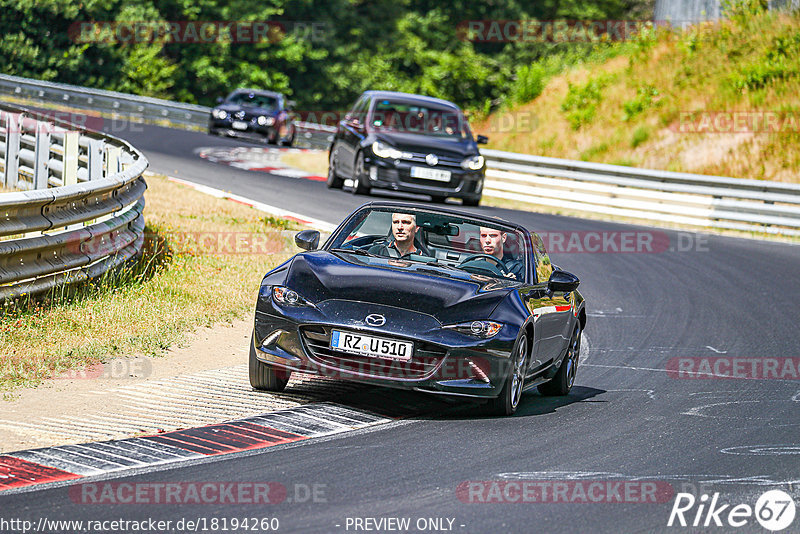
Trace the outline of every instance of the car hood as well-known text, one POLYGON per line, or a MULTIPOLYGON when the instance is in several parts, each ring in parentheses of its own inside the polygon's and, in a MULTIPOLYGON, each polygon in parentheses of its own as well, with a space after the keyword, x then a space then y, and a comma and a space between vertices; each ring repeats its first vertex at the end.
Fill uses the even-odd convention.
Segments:
POLYGON ((473 141, 469 139, 464 139, 443 137, 429 136, 418 134, 401 133, 381 131, 375 131, 375 138, 391 145, 401 150, 426 154, 431 153, 442 155, 450 155, 454 157, 464 158, 468 156, 478 154, 477 144, 473 141))
POLYGON ((328 300, 344 300, 378 304, 411 310, 431 315, 443 325, 488 318, 499 303, 513 288, 509 286, 510 282, 454 273, 462 278, 447 278, 448 271, 416 263, 409 268, 390 267, 382 260, 329 253, 324 250, 296 255, 288 270, 285 283, 308 300, 318 304, 328 300), (430 272, 419 272, 420 267, 430 272), (376 260, 380 265, 369 264, 376 260))

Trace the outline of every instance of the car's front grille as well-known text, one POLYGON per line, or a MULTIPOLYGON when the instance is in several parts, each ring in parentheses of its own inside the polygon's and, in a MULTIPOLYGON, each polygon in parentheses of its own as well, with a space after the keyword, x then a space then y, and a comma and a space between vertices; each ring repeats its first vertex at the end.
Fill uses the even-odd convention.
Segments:
MULTIPOLYGON (((438 159, 438 164, 432 168, 443 167, 456 167, 460 169, 461 161, 465 158, 461 157, 449 156, 439 154, 435 154, 438 159)), ((428 166, 426 158, 429 152, 424 153, 412 152, 412 157, 405 160, 414 164, 428 166)))
POLYGON ((416 380, 426 378, 434 373, 446 355, 447 350, 437 345, 414 341, 414 353, 410 361, 404 362, 351 354, 330 349, 331 332, 332 328, 327 326, 306 326, 300 328, 301 336, 304 345, 312 360, 329 367, 350 373, 371 377, 416 380))

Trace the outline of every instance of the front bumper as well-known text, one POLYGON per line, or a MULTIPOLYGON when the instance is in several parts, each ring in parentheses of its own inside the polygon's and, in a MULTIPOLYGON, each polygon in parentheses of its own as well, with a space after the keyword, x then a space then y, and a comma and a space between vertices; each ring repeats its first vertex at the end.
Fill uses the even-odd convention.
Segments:
POLYGON ((258 360, 276 367, 332 378, 398 388, 480 398, 493 398, 499 394, 509 374, 512 350, 516 339, 516 332, 506 324, 495 337, 488 340, 480 340, 441 326, 433 317, 411 311, 358 302, 340 301, 318 308, 279 307, 270 300, 260 300, 255 319, 254 343, 258 360), (406 363, 343 353, 329 348, 330 330, 335 329, 414 342, 414 355, 406 363), (370 313, 381 313, 387 317, 387 326, 372 329, 360 321, 370 313))
POLYGON ((223 131, 227 134, 233 136, 244 136, 251 137, 256 136, 260 137, 273 138, 277 135, 276 129, 277 125, 269 126, 262 126, 257 123, 256 119, 240 121, 229 116, 225 119, 219 119, 212 117, 209 118, 208 127, 210 131, 223 131), (233 122, 242 123, 247 127, 243 129, 239 128, 234 128, 233 122))
POLYGON ((376 188, 389 189, 397 191, 430 195, 463 198, 480 198, 485 178, 485 167, 479 171, 465 170, 461 166, 447 165, 438 165, 430 169, 449 171, 451 175, 449 182, 411 177, 411 166, 425 167, 425 164, 404 160, 392 160, 371 156, 365 156, 364 163, 369 185, 376 188))

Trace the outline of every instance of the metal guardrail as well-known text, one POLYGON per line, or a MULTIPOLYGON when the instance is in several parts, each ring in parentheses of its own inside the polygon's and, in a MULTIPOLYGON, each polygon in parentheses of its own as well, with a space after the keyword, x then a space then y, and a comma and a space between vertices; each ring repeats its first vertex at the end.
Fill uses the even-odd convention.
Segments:
POLYGON ((796 184, 670 172, 518 154, 494 150, 481 150, 487 161, 487 179, 483 194, 495 197, 577 211, 710 228, 752 231, 793 236, 800 235, 800 185, 796 184))
POLYGON ((144 239, 143 194, 147 186, 142 175, 149 164, 142 154, 125 141, 109 135, 93 132, 21 108, 0 104, 0 163, 3 187, 14 191, 0 194, 0 300, 46 291, 58 285, 78 282, 99 276, 141 251, 144 239))
MULTIPOLYGON (((192 129, 205 130, 208 126, 208 121, 212 107, 174 102, 160 99, 58 83, 48 82, 8 75, 0 74, 0 97, 7 96, 37 102, 53 104, 114 114, 147 122, 167 122, 171 125, 192 129)), ((333 127, 312 123, 296 121, 297 134, 311 146, 326 148, 332 139, 333 127)))

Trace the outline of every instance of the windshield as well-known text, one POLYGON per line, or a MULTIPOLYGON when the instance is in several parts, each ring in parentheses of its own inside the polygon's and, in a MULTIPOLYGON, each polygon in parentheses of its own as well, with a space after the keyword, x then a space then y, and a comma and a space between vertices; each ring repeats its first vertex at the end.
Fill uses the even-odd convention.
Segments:
POLYGON ((423 105, 395 100, 386 99, 377 101, 371 119, 372 126, 378 130, 420 134, 463 139, 470 137, 470 131, 466 119, 460 111, 456 109, 423 105))
POLYGON ((390 265, 401 267, 405 264, 422 263, 451 271, 455 270, 474 275, 524 282, 527 270, 524 250, 526 241, 523 232, 501 224, 493 224, 431 211, 413 209, 394 211, 390 208, 360 210, 346 225, 334 235, 326 247, 329 251, 351 253, 368 262, 373 258, 380 259, 378 263, 385 264, 386 257, 393 260, 390 265))
POLYGON ((243 92, 239 93, 235 93, 228 98, 228 103, 236 104, 244 106, 250 106, 262 108, 274 111, 278 109, 278 99, 270 96, 253 93, 248 93, 243 92))

